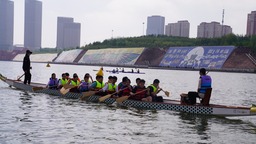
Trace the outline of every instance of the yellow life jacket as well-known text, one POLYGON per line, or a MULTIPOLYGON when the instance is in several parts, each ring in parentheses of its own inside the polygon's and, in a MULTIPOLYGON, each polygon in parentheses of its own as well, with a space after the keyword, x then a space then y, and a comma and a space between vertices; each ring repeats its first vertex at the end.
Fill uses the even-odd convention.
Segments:
POLYGON ((157 92, 157 88, 152 84, 153 85, 149 85, 153 88, 153 92, 157 92))
POLYGON ((77 82, 73 81, 72 79, 71 81, 71 85, 75 86, 79 86, 80 85, 80 81, 78 79, 77 82))
POLYGON ((61 83, 61 85, 64 85, 68 83, 68 80, 67 79, 63 80, 65 79, 60 79, 61 83))
POLYGON ((104 83, 103 82, 101 83, 97 81, 96 82, 96 89, 102 89, 104 87, 104 83))
POLYGON ((117 85, 116 84, 112 85, 112 83, 108 83, 108 91, 113 92, 116 90, 117 85))

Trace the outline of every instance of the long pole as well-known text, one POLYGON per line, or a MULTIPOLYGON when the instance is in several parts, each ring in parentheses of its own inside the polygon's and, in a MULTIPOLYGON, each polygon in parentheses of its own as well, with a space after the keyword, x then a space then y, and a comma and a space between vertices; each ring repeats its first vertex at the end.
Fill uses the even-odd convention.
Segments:
POLYGON ((143 25, 143 37, 144 35, 144 22, 142 23, 143 25))

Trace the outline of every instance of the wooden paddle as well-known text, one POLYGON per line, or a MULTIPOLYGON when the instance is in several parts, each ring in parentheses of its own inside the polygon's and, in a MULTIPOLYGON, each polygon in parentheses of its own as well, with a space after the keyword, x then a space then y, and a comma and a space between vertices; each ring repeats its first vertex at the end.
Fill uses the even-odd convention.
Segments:
POLYGON ((70 91, 70 89, 77 87, 72 85, 66 84, 64 85, 63 86, 60 90, 60 92, 64 95, 70 91))
MULTIPOLYGON (((128 99, 131 95, 127 96, 123 96, 119 98, 116 99, 116 101, 119 105, 120 104, 124 101, 128 99)), ((146 90, 143 90, 134 94, 135 95, 143 92, 149 89, 144 89, 146 90)))
POLYGON ((168 98, 170 96, 170 92, 166 91, 165 92, 162 88, 161 92, 162 90, 168 98))
POLYGON ((81 93, 84 95, 80 97, 81 100, 85 100, 86 98, 91 96, 97 93, 98 92, 100 91, 87 91, 89 92, 85 92, 81 93))
POLYGON ((51 88, 56 87, 58 86, 51 86, 49 87, 34 87, 31 89, 35 92, 36 91, 38 91, 51 88))
POLYGON ((20 80, 25 74, 25 73, 17 79, 17 81, 21 81, 20 80))
POLYGON ((113 95, 124 90, 128 88, 127 86, 126 88, 124 88, 112 94, 109 94, 104 96, 100 98, 99 97, 99 102, 102 102, 109 98, 113 95))

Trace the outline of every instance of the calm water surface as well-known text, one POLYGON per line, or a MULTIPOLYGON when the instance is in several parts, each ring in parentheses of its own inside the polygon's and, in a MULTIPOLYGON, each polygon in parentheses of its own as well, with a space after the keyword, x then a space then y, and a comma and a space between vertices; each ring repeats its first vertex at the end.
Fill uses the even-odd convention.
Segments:
MULTIPOLYGON (((236 117, 228 118, 193 115, 170 111, 159 111, 139 110, 132 108, 119 108, 115 106, 107 106, 103 104, 88 103, 75 100, 64 99, 44 94, 38 94, 21 91, 9 87, 4 83, 0 81, 0 144, 25 144, 34 143, 38 144, 43 143, 55 144, 78 143, 122 143, 126 144, 133 143, 239 143, 244 143, 248 144, 252 143, 256 143, 256 117, 236 117)), ((244 106, 249 106, 256 103, 256 74, 250 74, 211 72, 209 74, 213 79, 213 90, 211 103, 244 106)), ((160 79, 160 84, 163 89, 171 92, 169 99, 179 99, 179 93, 196 90, 199 75, 198 72, 186 71, 158 70, 140 69, 141 72, 146 72, 146 75, 122 74, 116 74, 119 80, 124 76, 129 76, 133 84, 137 76, 145 79, 147 84, 151 84, 155 78, 160 79)), ((68 72, 71 74, 75 72, 82 78, 85 73, 90 73, 94 76, 96 72, 92 70, 100 67, 67 65, 53 65, 49 68, 45 68, 46 64, 32 63, 32 81, 36 82, 47 83, 50 75, 53 71, 59 76, 64 72, 68 72)), ((0 62, 0 73, 14 80, 23 73, 21 69, 21 63, 17 62, 0 62)), ((105 72, 105 82, 110 74, 105 72)), ((106 69, 114 69, 109 67, 103 67, 106 69)))

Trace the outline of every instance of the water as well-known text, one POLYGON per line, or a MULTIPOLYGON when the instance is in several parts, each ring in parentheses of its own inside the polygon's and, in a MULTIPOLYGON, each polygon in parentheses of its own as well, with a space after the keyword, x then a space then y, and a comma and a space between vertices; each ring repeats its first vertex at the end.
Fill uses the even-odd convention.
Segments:
MULTIPOLYGON (((53 96, 20 91, 9 87, 4 83, 0 81, 0 143, 3 144, 15 143, 13 144, 46 143, 52 144, 81 143, 122 143, 126 144, 133 143, 240 143, 255 143, 256 139, 256 117, 234 117, 230 118, 216 117, 194 115, 170 111, 161 111, 139 110, 132 108, 119 108, 115 106, 107 106, 103 104, 88 103, 77 100, 63 99, 53 96)), ((249 106, 256 103, 256 74, 250 74, 211 72, 209 74, 213 79, 213 90, 211 103, 244 106, 249 106)), ((146 75, 140 75, 126 74, 134 82, 138 76, 146 80, 148 85, 156 78, 160 79, 160 84, 163 89, 171 92, 169 99, 179 99, 179 93, 196 90, 198 78, 198 72, 184 71, 160 70, 140 69, 141 72, 146 72, 146 75)), ((77 73, 82 78, 85 73, 90 72, 93 76, 97 73, 92 70, 100 67, 65 65, 53 65, 49 68, 45 68, 46 64, 32 63, 32 80, 36 82, 46 83, 53 71, 59 76, 62 72, 77 73)), ((16 79, 18 75, 22 75, 21 63, 17 62, 0 62, 0 73, 12 79, 16 79)), ((124 74, 116 74, 120 81, 124 74)), ((105 72, 105 82, 109 74, 105 72)), ((104 67, 106 69, 112 69, 114 68, 104 67)))

